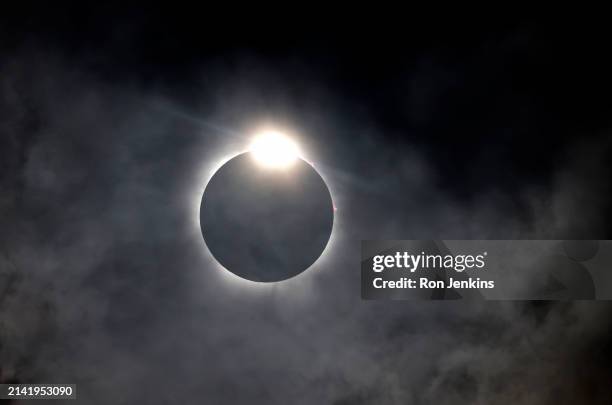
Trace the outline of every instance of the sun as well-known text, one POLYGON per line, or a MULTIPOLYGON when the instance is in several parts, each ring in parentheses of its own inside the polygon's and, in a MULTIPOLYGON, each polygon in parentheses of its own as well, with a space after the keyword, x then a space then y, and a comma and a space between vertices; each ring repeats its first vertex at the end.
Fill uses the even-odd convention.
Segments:
POLYGON ((256 135, 250 146, 249 150, 256 161, 264 167, 278 169, 287 168, 293 165, 299 157, 299 148, 295 142, 280 132, 270 131, 266 131, 256 135))

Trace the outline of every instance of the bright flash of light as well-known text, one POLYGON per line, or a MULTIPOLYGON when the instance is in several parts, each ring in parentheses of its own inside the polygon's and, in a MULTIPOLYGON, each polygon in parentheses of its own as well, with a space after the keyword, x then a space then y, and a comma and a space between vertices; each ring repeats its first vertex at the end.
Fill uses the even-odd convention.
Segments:
POLYGON ((283 134, 276 132, 268 131, 257 135, 253 141, 249 149, 256 161, 263 166, 271 168, 285 168, 290 166, 299 158, 299 150, 297 144, 283 134))

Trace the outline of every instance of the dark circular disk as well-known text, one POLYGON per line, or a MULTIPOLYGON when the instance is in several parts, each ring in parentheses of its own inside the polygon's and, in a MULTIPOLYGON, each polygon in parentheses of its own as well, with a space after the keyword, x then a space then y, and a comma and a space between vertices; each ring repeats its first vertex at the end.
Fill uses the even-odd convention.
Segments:
POLYGON ((262 282, 272 282, 284 280, 300 274, 314 263, 322 253, 329 240, 332 231, 334 212, 330 192, 322 178, 311 165, 300 159, 289 167, 280 169, 261 167, 249 152, 234 157, 226 163, 213 175, 204 192, 200 209, 200 221, 203 237, 211 253, 222 266, 233 273, 248 280, 262 282))

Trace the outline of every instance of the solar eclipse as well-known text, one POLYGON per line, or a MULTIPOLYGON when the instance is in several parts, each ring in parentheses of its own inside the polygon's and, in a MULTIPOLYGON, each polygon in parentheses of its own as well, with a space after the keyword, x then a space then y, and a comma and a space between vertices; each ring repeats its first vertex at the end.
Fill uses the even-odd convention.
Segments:
POLYGON ((214 174, 205 188, 200 207, 200 225, 205 242, 212 255, 223 267, 238 276, 248 280, 260 282, 277 282, 296 276, 311 266, 321 255, 330 238, 334 220, 334 207, 328 187, 317 171, 301 157, 296 143, 280 133, 269 131, 256 136, 247 152, 238 155, 228 161, 214 174))

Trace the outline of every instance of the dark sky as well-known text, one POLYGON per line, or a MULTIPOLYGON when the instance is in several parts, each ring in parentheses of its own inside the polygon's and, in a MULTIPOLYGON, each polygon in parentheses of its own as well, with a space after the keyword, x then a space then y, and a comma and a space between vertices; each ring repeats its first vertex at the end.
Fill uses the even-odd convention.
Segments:
POLYGON ((293 6, 282 18, 266 10, 158 9, 83 5, 74 9, 40 6, 6 11, 0 17, 0 271, 0 378, 4 381, 77 383, 82 403, 177 403, 181 402, 286 404, 507 403, 524 404, 609 403, 611 307, 605 303, 531 303, 363 302, 359 290, 360 239, 611 238, 610 89, 609 34, 597 21, 569 21, 557 24, 526 19, 504 21, 396 15, 333 15, 293 6), (243 135, 260 122, 273 122, 297 132, 329 186, 338 209, 331 245, 314 268, 280 286, 257 288, 224 276, 207 255, 196 218, 207 169, 246 140, 243 135))

